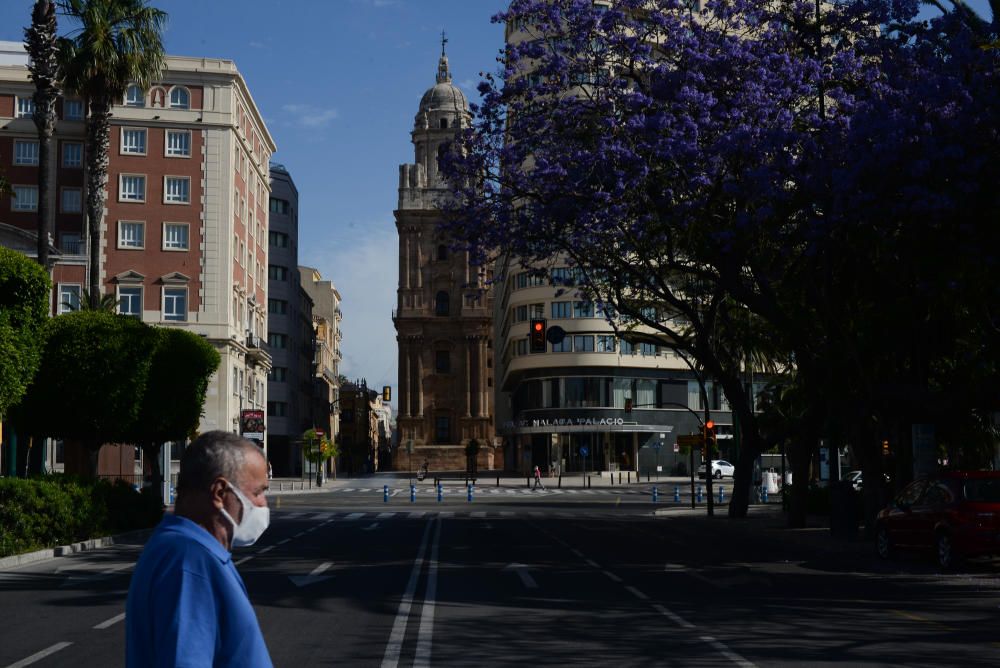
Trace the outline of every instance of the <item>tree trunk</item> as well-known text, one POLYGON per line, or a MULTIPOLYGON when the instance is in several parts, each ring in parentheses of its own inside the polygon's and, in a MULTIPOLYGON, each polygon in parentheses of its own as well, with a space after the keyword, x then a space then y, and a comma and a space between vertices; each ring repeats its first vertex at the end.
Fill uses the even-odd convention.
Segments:
POLYGON ((104 211, 109 159, 111 101, 106 98, 90 100, 90 113, 87 123, 86 152, 87 174, 87 206, 90 266, 89 297, 91 308, 96 309, 100 308, 101 292, 101 242, 102 220, 104 211))
POLYGON ((52 160, 52 150, 56 119, 55 103, 59 93, 57 82, 58 76, 55 4, 50 0, 37 0, 32 13, 32 25, 25 30, 25 40, 30 57, 29 70, 36 89, 33 99, 35 107, 33 117, 39 136, 38 187, 38 224, 37 257, 39 264, 47 270, 49 266, 49 237, 55 226, 55 207, 50 203, 52 186, 49 171, 52 160))
POLYGON ((789 513, 788 518, 790 528, 803 528, 807 525, 809 482, 809 470, 814 449, 813 442, 809 436, 801 442, 795 444, 790 453, 792 468, 792 481, 789 513))
POLYGON ((762 441, 756 429, 743 427, 747 424, 743 415, 739 415, 741 431, 741 448, 734 475, 733 490, 729 505, 728 513, 730 518, 743 518, 747 517, 751 489, 753 482, 753 472, 754 464, 761 452, 762 441))

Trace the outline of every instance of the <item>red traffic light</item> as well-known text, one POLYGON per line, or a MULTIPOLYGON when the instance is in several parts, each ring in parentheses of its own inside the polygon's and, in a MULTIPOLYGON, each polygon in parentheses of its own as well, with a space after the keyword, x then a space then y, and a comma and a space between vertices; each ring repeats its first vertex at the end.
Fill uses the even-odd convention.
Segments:
POLYGON ((546 319, 533 319, 530 321, 529 338, 530 343, 529 348, 531 353, 546 353, 546 319))
POLYGON ((712 420, 708 420, 705 424, 705 428, 708 429, 713 429, 715 425, 713 421, 712 420))
POLYGON ((544 323, 540 321, 535 321, 533 324, 533 328, 534 332, 539 333, 543 331, 544 329, 544 323))

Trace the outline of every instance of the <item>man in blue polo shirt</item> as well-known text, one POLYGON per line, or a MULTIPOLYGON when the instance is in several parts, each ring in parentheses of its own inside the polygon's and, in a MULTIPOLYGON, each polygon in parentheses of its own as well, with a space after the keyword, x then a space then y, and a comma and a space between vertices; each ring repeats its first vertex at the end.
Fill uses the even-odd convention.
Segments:
POLYGON ((268 526, 270 516, 265 496, 268 485, 266 461, 261 450, 251 442, 229 432, 215 431, 202 434, 185 449, 180 464, 175 512, 165 515, 146 545, 133 573, 126 606, 126 661, 129 668, 176 667, 213 667, 270 668, 272 664, 260 628, 243 582, 232 561, 230 551, 234 546, 252 545, 268 526))

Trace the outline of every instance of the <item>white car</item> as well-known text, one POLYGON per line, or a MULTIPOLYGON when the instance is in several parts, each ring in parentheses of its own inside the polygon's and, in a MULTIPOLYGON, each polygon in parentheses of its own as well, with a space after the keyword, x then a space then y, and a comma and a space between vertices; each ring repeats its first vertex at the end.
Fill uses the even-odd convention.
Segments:
POLYGON ((735 469, 734 465, 724 460, 712 460, 711 465, 712 474, 715 479, 720 479, 726 476, 733 477, 735 469))

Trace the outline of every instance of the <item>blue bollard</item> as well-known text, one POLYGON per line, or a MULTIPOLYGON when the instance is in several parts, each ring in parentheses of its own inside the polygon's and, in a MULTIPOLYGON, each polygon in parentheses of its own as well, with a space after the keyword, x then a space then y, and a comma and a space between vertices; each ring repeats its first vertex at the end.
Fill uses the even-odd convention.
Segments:
POLYGON ((658 491, 655 485, 652 489, 652 500, 653 504, 658 502, 658 491))
POLYGON ((411 484, 410 489, 410 499, 411 503, 415 502, 416 496, 415 489, 415 485, 411 484))
POLYGON ((389 490, 387 485, 384 485, 383 492, 383 499, 386 504, 389 500, 389 490))
POLYGON ((467 486, 467 499, 468 503, 473 501, 474 486, 472 483, 468 483, 467 486))
POLYGON ((700 485, 697 487, 696 494, 696 502, 698 503, 702 503, 703 499, 702 487, 700 485))
POLYGON ((763 503, 767 503, 768 501, 768 497, 767 486, 763 485, 761 489, 761 499, 763 503))
POLYGON ((674 491, 673 499, 675 503, 680 502, 680 497, 679 486, 675 486, 674 491))
POLYGON ((725 487, 720 485, 719 492, 719 503, 723 503, 725 500, 725 487))
POLYGON ((438 502, 442 502, 443 498, 443 492, 441 483, 439 483, 437 487, 437 500, 438 502))

